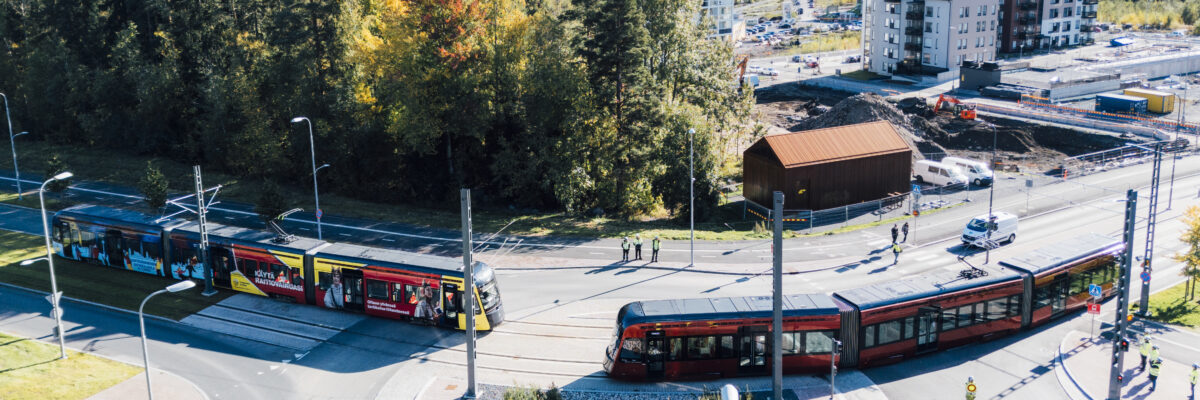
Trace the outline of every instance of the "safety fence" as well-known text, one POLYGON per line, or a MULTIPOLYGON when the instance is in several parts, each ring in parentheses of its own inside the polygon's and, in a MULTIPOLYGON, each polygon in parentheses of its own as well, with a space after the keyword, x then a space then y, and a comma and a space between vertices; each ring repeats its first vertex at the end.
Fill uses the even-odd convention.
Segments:
POLYGON ((1043 121, 1118 133, 1131 133, 1146 137, 1165 138, 1153 127, 1136 126, 1125 123, 1118 123, 1078 117, 1074 115, 1061 113, 1050 110, 1041 110, 1030 108, 1016 108, 996 106, 981 103, 976 105, 980 113, 988 113, 1043 121))
POLYGON ((1056 105, 1046 98, 1023 94, 1019 100, 1019 104, 1037 109, 1047 110, 1104 121, 1136 124, 1164 130, 1188 132, 1193 134, 1200 133, 1200 125, 1186 123, 1182 124, 1176 121, 1165 120, 1136 114, 1110 113, 1056 105))
POLYGON ((1051 175, 1059 176, 1064 179, 1069 179, 1132 165, 1137 165, 1152 161, 1154 154, 1155 148, 1164 153, 1179 156, 1193 152, 1187 139, 1178 139, 1173 141, 1163 141, 1129 145, 1116 148, 1065 158, 1059 171, 1052 171, 1051 175))
MULTIPOLYGON (((852 224, 863 224, 912 214, 913 211, 922 212, 960 203, 965 200, 956 195, 964 194, 964 186, 956 187, 931 187, 924 189, 918 194, 906 193, 875 200, 825 210, 808 210, 786 209, 782 212, 782 221, 785 229, 810 233, 820 230, 828 230, 852 224)), ((773 212, 771 208, 746 200, 744 204, 744 219, 751 218, 767 222, 769 227, 774 223, 773 212)))

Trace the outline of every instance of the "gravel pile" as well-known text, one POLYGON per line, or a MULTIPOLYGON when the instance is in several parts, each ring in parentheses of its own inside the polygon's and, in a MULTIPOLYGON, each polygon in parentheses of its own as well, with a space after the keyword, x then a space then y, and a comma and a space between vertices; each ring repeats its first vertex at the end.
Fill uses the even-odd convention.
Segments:
POLYGON ((793 131, 817 129, 883 120, 890 122, 902 135, 904 139, 914 151, 914 158, 922 158, 920 153, 945 153, 945 149, 930 139, 930 133, 940 137, 947 134, 936 125, 917 115, 907 115, 898 107, 881 96, 873 93, 860 93, 842 100, 821 115, 801 121, 790 129, 793 131))

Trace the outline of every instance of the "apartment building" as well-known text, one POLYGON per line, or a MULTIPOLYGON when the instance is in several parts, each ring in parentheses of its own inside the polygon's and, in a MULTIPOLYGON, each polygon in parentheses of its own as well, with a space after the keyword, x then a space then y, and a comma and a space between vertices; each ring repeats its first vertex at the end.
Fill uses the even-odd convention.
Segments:
POLYGON ((739 40, 744 36, 745 30, 744 21, 740 20, 734 11, 734 0, 702 0, 702 6, 699 15, 700 20, 708 18, 712 24, 710 38, 718 37, 733 41, 739 40))
POLYGON ((1017 53, 1039 49, 1048 49, 1089 44, 1093 43, 1092 30, 1095 24, 1099 0, 1005 0, 1001 13, 1001 30, 999 51, 1006 53, 1017 53))
POLYGON ((959 66, 965 61, 983 62, 995 60, 1000 0, 864 0, 864 59, 868 70, 881 75, 904 76, 921 81, 942 82, 957 78, 959 66))

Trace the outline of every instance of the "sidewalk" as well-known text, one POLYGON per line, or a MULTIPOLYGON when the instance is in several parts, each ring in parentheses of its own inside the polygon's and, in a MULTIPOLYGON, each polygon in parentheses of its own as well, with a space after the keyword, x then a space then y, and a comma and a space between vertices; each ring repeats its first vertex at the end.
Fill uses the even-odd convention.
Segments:
MULTIPOLYGON (((157 399, 176 400, 208 400, 207 396, 191 382, 176 375, 159 370, 152 370, 152 378, 153 392, 157 399)), ((142 372, 87 399, 92 400, 128 400, 147 399, 145 372, 142 372)))
MULTIPOLYGON (((1073 400, 1098 400, 1107 398, 1109 380, 1109 364, 1112 353, 1111 342, 1100 338, 1091 341, 1087 332, 1073 331, 1063 339, 1059 349, 1061 368, 1064 373, 1059 375, 1060 383, 1073 400)), ((1190 362, 1185 364, 1165 357, 1156 390, 1150 393, 1149 371, 1137 372, 1140 359, 1136 346, 1131 344, 1123 362, 1125 384, 1123 385, 1121 398, 1144 399, 1187 399, 1190 393, 1188 378, 1191 368, 1190 362)))

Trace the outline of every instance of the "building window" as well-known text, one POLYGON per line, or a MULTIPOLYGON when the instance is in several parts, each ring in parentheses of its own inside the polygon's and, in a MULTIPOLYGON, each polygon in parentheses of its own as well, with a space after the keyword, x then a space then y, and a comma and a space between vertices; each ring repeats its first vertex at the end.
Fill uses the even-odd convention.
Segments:
POLYGON ((924 53, 923 56, 923 63, 926 64, 930 64, 931 62, 931 54, 929 53, 924 53))
POLYGON ((1073 15, 1073 8, 1071 7, 1066 7, 1063 9, 1063 13, 1064 17, 1072 17, 1073 15))
POLYGON ((987 10, 988 6, 986 5, 980 5, 978 11, 977 16, 982 16, 987 15, 987 10))
POLYGON ((925 22, 925 27, 924 32, 928 33, 932 33, 934 24, 931 22, 925 22))
POLYGON ((1058 18, 1059 14, 1059 13, 1058 9, 1050 9, 1050 14, 1049 18, 1058 18))
POLYGON ((928 17, 933 17, 933 7, 926 7, 925 10, 925 16, 928 17))
POLYGON ((996 20, 991 20, 990 23, 989 31, 995 31, 996 25, 996 20))
POLYGON ((1065 22, 1064 25, 1063 31, 1065 32, 1069 32, 1071 29, 1071 22, 1065 22))
POLYGON ((960 10, 959 17, 962 18, 966 18, 969 13, 969 8, 967 7, 961 7, 960 10))

